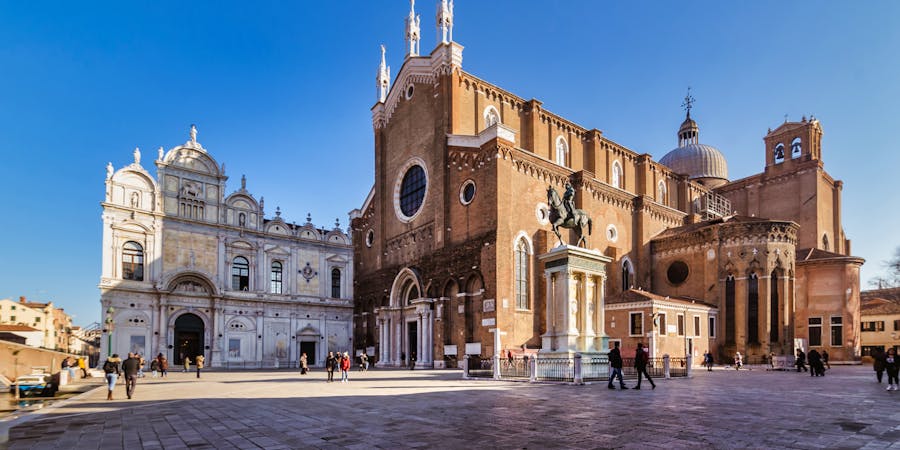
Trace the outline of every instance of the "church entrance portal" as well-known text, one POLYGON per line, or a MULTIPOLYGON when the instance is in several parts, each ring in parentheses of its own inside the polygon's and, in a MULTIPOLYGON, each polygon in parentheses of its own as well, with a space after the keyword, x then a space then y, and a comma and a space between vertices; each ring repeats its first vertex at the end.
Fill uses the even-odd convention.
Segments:
POLYGON ((414 355, 417 359, 421 356, 417 354, 418 343, 417 340, 418 331, 417 333, 417 322, 407 322, 408 341, 407 355, 414 355))
POLYGON ((180 316, 175 320, 174 337, 174 356, 176 364, 181 364, 186 356, 190 359, 192 363, 196 361, 196 356, 203 354, 204 325, 202 319, 196 315, 188 313, 180 316))
POLYGON ((307 356, 308 365, 313 365, 317 362, 316 353, 316 342, 311 341, 309 342, 300 342, 300 352, 301 354, 305 353, 307 356))

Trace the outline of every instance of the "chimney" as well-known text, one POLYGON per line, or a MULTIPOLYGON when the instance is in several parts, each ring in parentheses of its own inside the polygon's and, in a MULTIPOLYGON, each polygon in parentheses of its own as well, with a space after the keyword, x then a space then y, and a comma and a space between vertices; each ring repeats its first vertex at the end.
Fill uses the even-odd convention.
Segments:
POLYGON ((24 304, 25 302, 26 304, 26 297, 24 296, 20 296, 19 299, 20 303, 24 304))

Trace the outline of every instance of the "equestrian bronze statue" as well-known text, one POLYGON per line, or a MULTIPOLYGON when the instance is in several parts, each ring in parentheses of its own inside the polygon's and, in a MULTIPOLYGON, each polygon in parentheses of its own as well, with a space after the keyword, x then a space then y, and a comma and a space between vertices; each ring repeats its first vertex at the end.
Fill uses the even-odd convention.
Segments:
POLYGON ((586 235, 590 235, 592 230, 592 220, 589 216, 586 211, 574 208, 571 198, 574 194, 574 190, 567 182, 567 190, 566 201, 563 200, 552 186, 548 186, 547 193, 548 203, 550 207, 549 216, 549 221, 561 245, 565 244, 562 239, 559 228, 566 228, 575 229, 578 233, 578 239, 575 245, 580 246, 583 242, 585 249, 588 245, 586 235), (587 234, 585 234, 585 228, 587 228, 587 234))

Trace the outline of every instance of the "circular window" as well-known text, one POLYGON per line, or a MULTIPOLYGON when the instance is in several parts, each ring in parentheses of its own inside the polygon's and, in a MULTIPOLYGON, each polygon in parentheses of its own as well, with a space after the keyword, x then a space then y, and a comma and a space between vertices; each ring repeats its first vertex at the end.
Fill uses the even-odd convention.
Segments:
POLYGON ((607 239, 611 242, 616 242, 618 237, 618 235, 616 227, 612 224, 611 224, 607 227, 606 231, 607 239))
POLYGON ((398 178, 394 188, 395 210, 398 218, 402 221, 409 222, 419 213, 427 191, 427 174, 422 160, 418 158, 411 158, 399 172, 402 176, 398 178))
POLYGON ((369 230, 366 235, 366 237, 365 242, 367 247, 372 247, 372 245, 374 241, 374 232, 373 230, 369 230))
POLYGON ((460 190, 460 200, 463 205, 468 205, 473 201, 476 191, 476 187, 473 180, 468 180, 464 182, 460 190))
POLYGON ((689 272, 688 266, 685 262, 681 261, 676 261, 669 265, 667 272, 667 277, 669 282, 674 285, 678 285, 682 283, 687 279, 689 272))
POLYGON ((414 86, 411 84, 407 87, 405 95, 406 99, 411 99, 414 93, 414 86))

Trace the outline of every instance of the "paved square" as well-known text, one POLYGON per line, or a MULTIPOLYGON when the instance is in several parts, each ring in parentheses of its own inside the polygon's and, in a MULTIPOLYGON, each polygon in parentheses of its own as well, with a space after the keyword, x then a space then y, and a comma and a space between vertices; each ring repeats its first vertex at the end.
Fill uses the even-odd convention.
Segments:
POLYGON ((835 367, 822 379, 792 372, 717 370, 713 372, 696 371, 693 379, 657 380, 657 390, 608 390, 605 383, 581 386, 461 380, 459 371, 372 370, 366 373, 352 372, 350 383, 325 383, 322 370, 301 377, 297 372, 205 372, 199 381, 191 374, 171 373, 169 379, 141 379, 134 400, 124 400, 124 386, 117 387, 116 401, 108 402, 102 389, 34 415, 29 421, 13 426, 9 433, 9 449, 178 448, 352 448, 727 448, 900 448, 900 392, 886 392, 875 380, 871 367, 835 367))

